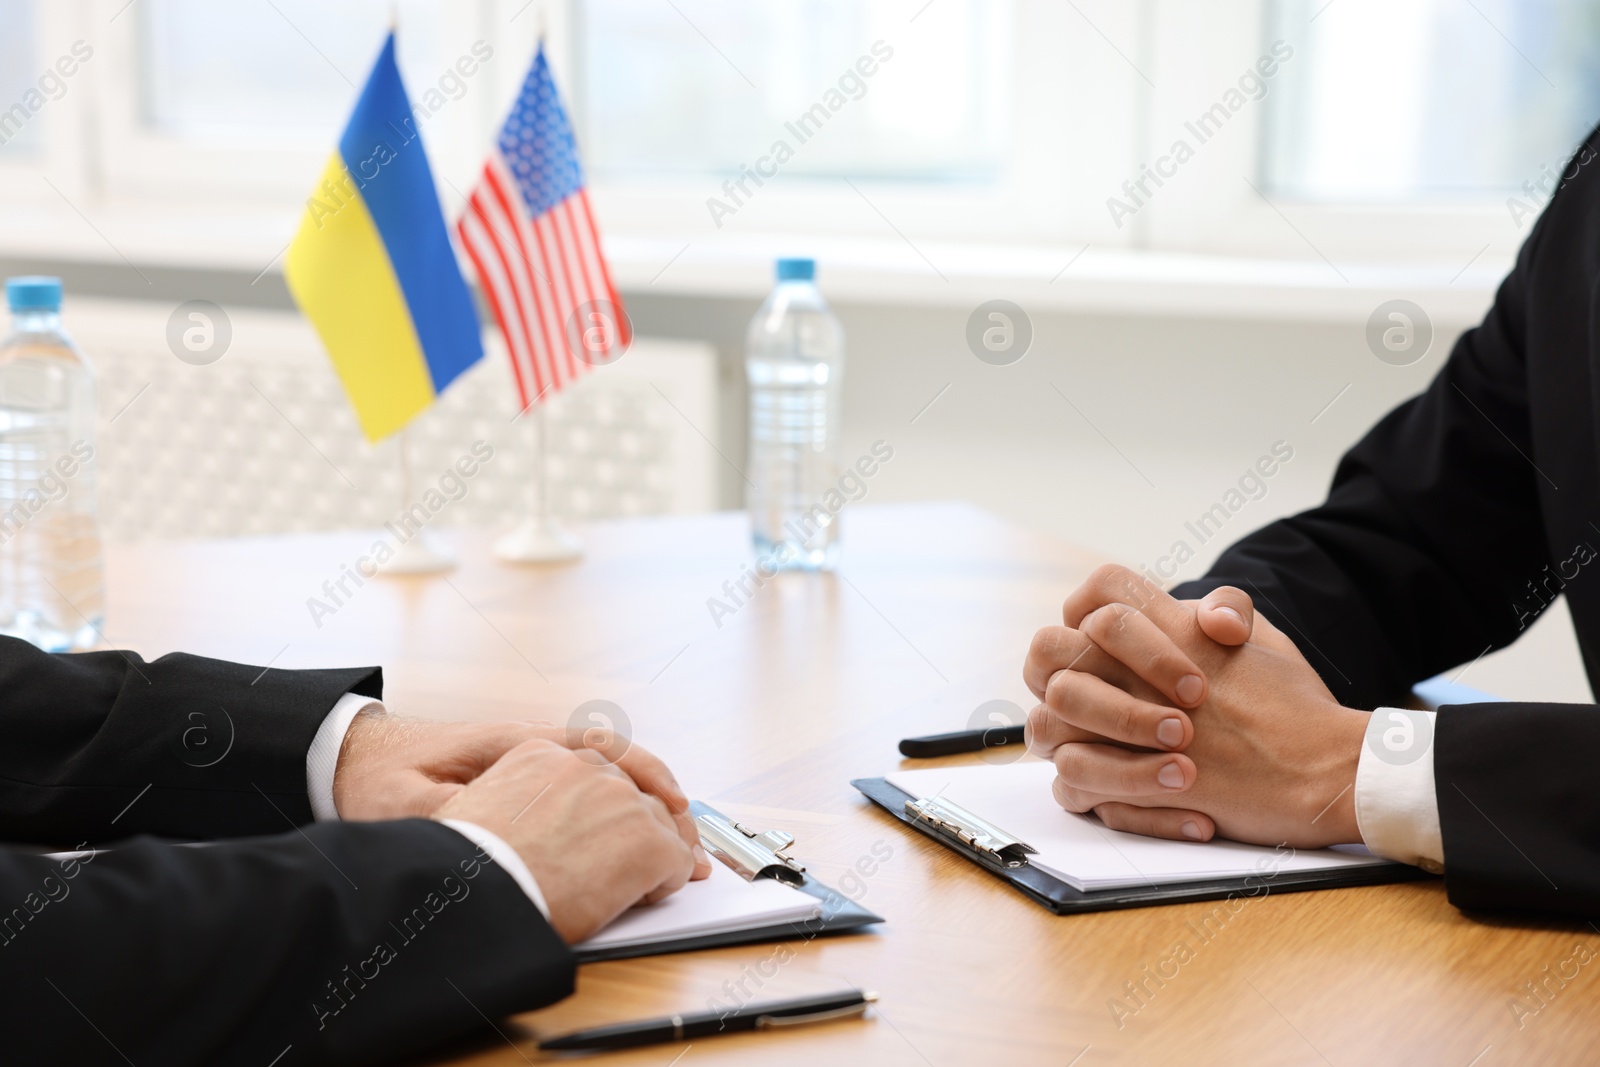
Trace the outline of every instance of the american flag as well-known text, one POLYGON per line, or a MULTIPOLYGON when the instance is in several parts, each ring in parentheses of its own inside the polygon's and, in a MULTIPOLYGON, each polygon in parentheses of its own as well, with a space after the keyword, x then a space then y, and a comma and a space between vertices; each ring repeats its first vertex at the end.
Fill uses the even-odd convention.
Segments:
POLYGON ((522 409, 564 387, 592 365, 604 365, 620 357, 631 342, 631 327, 611 280, 586 191, 571 126, 541 48, 504 125, 457 227, 509 349, 522 409))

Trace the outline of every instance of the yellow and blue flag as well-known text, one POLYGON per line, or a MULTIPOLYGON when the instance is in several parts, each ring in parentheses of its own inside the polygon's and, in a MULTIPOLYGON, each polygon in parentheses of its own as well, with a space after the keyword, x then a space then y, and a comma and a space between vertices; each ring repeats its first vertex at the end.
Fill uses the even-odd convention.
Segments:
POLYGON ((292 295, 322 339, 368 440, 377 441, 402 428, 483 354, 478 319, 449 238, 431 172, 395 60, 395 40, 390 33, 318 186, 307 200, 307 210, 285 259, 285 275, 292 295))

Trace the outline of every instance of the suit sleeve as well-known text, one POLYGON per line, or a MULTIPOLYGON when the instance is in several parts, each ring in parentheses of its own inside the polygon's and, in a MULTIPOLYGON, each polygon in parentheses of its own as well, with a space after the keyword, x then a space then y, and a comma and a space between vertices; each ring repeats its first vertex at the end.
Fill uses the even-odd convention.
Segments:
POLYGON ((347 691, 380 699, 383 680, 379 669, 283 671, 173 653, 148 662, 128 651, 49 655, 18 639, 0 640, 0 840, 62 845, 104 841, 144 833, 199 840, 280 832, 312 821, 305 772, 305 756, 323 719, 347 691))
POLYGON ((1401 702, 1415 682, 1513 642, 1525 625, 1512 606, 1526 598, 1525 584, 1550 561, 1540 509, 1541 475, 1531 437, 1525 353, 1529 285, 1570 266, 1540 259, 1549 213, 1536 225, 1482 324, 1464 334, 1427 390, 1389 413, 1341 459, 1325 504, 1271 524, 1227 548, 1205 577, 1175 588, 1178 598, 1198 597, 1221 585, 1235 585, 1251 595, 1257 608, 1290 636, 1343 704, 1366 709, 1401 702))
MULTIPOLYGON (((1590 245, 1600 211, 1600 177, 1576 164, 1522 248, 1482 325, 1464 334, 1428 390, 1390 413, 1341 459, 1326 503, 1266 527, 1227 549, 1204 579, 1177 586, 1173 595, 1192 598, 1225 584, 1251 593, 1257 608, 1291 637, 1344 705, 1366 709, 1402 701, 1416 682, 1515 641, 1527 624, 1528 587, 1553 561, 1544 515, 1557 489, 1546 475, 1575 443, 1543 425, 1548 452, 1540 452, 1530 412, 1530 351, 1538 353, 1541 389, 1559 392, 1575 375, 1563 360, 1587 360, 1595 267, 1590 245)), ((1433 768, 1448 893, 1459 907, 1592 914, 1600 910, 1600 802, 1593 788, 1593 759, 1600 751, 1600 710, 1591 705, 1486 704, 1443 707, 1437 717, 1433 768)), ((1594 159, 1597 133, 1589 134, 1579 162, 1594 159)))
POLYGON ((1434 769, 1447 889, 1451 903, 1466 909, 1536 911, 1592 916, 1600 912, 1600 804, 1593 789, 1594 761, 1600 753, 1600 710, 1590 705, 1485 703, 1442 707, 1435 722, 1434 769))
POLYGON ((571 993, 576 968, 572 954, 512 879, 454 830, 427 820, 313 826, 272 837, 188 849, 143 839, 76 861, 0 852, 0 1024, 15 1062, 264 1065, 366 1064, 417 1052, 511 1013, 537 1008, 571 993))

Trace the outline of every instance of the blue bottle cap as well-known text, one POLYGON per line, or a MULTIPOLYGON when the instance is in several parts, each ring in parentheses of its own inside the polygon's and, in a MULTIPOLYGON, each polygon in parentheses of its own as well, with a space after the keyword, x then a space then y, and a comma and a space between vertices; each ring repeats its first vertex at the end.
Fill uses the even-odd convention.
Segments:
POLYGON ((42 276, 23 276, 6 279, 6 291, 9 307, 12 312, 35 311, 59 311, 62 298, 62 283, 58 277, 42 276))
POLYGON ((815 260, 810 258, 779 258, 777 262, 776 273, 778 281, 812 281, 815 276, 815 260))

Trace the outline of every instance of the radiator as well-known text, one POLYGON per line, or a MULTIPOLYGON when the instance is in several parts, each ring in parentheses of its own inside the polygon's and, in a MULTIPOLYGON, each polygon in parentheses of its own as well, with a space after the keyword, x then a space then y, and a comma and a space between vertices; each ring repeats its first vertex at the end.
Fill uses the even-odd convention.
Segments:
MULTIPOLYGON (((240 536, 378 526, 402 508, 398 440, 368 446, 313 330, 295 313, 245 309, 228 312, 232 340, 221 358, 204 366, 183 362, 168 348, 168 324, 175 307, 166 303, 72 300, 69 295, 63 321, 96 369, 100 414, 96 458, 105 531, 109 539, 240 536)), ((544 405, 546 477, 551 508, 560 517, 577 520, 698 512, 715 508, 719 458, 716 357, 709 345, 639 338, 619 362, 592 372, 544 405)), ((519 417, 508 361, 497 333, 486 333, 486 359, 461 377, 408 431, 417 495, 481 440, 494 447, 494 456, 471 481, 467 495, 439 513, 440 525, 501 525, 523 514, 537 462, 535 414, 519 417)))

